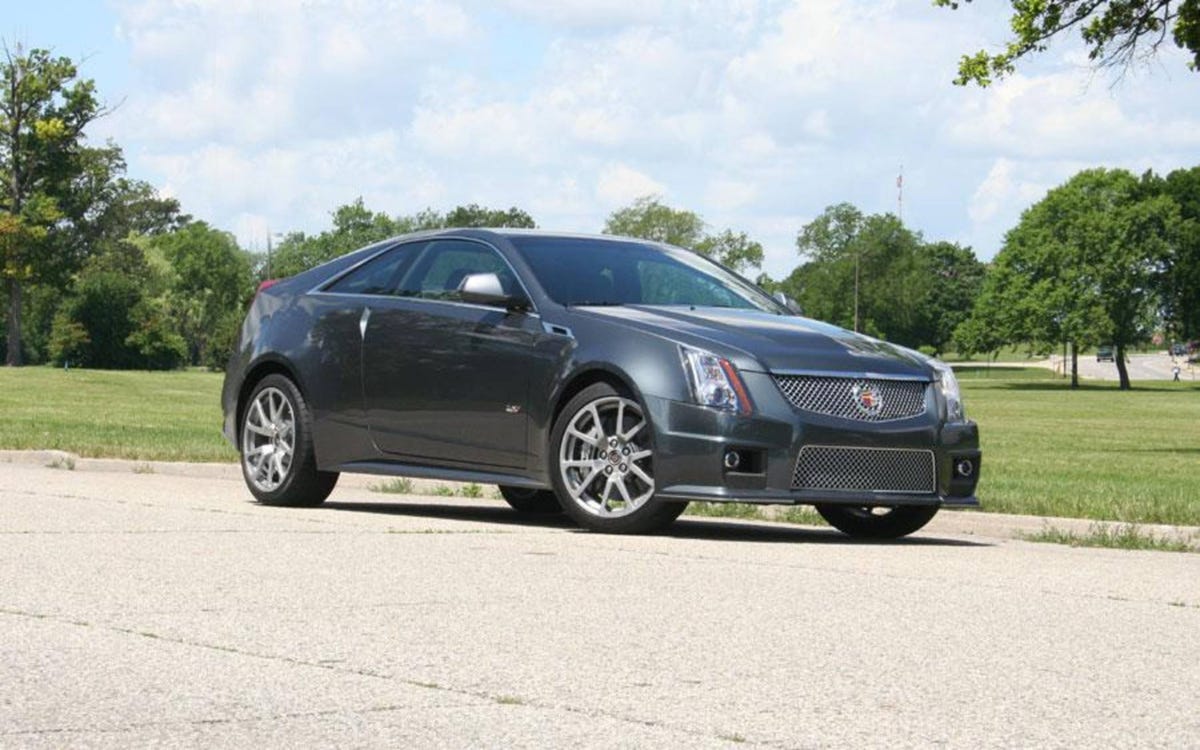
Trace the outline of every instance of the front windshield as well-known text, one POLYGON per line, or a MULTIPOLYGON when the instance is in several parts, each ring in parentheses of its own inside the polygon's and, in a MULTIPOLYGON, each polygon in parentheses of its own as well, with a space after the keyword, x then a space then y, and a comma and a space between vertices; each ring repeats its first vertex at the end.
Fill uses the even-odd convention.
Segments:
POLYGON ((533 236, 516 236, 509 238, 532 269, 542 287, 555 302, 565 305, 679 305, 756 310, 786 315, 788 311, 756 287, 695 253, 680 249, 631 241, 533 236))

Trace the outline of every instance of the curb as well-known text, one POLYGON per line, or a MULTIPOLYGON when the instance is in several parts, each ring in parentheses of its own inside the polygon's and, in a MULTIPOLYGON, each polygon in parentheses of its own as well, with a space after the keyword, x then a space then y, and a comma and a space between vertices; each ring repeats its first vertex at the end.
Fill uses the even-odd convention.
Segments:
MULTIPOLYGON (((1123 522, 1073 518, 990 513, 973 510, 951 510, 941 512, 925 527, 924 532, 1009 539, 1021 539, 1050 528, 1083 535, 1101 529, 1115 533, 1134 525, 1140 532, 1159 538, 1200 546, 1200 526, 1180 526, 1160 524, 1130 524, 1123 522)), ((233 463, 197 463, 99 458, 85 458, 69 452, 57 450, 0 450, 0 464, 18 464, 90 472, 150 474, 242 482, 240 466, 233 463)), ((459 497, 458 489, 469 483, 411 478, 412 490, 409 495, 432 496, 438 494, 434 488, 452 488, 459 497)), ((385 476, 344 474, 339 481, 339 487, 369 490, 391 478, 385 476)), ((770 519, 776 506, 762 506, 761 511, 770 519)), ((494 493, 487 493, 484 497, 495 497, 494 493)))

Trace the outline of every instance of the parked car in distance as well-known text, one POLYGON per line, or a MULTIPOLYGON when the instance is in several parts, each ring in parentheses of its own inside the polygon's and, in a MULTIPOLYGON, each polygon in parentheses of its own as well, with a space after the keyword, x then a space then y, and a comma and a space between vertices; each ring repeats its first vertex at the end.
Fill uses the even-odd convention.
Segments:
POLYGON ((1110 361, 1115 362, 1115 357, 1114 348, 1110 345, 1102 345, 1097 350, 1096 358, 1097 362, 1110 361))
POLYGON ((1186 356, 1188 352, 1186 346, 1181 343, 1174 343, 1170 350, 1170 355, 1174 357, 1179 357, 1186 356))
POLYGON ((511 230, 455 229, 403 236, 367 247, 260 290, 242 326, 223 388, 224 433, 238 450, 249 491, 264 505, 316 505, 328 496, 342 471, 495 483, 510 506, 527 513, 565 512, 578 524, 595 532, 649 532, 673 521, 691 501, 811 504, 835 527, 855 537, 895 538, 920 529, 944 506, 975 506, 981 458, 976 424, 966 418, 957 381, 949 366, 911 350, 796 315, 754 285, 694 252, 643 240, 511 230))

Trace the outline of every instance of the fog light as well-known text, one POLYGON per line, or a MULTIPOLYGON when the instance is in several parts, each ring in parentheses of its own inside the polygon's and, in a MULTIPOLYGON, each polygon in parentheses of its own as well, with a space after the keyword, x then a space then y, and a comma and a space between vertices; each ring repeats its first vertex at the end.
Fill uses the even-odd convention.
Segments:
POLYGON ((955 463, 955 475, 962 478, 968 478, 972 476, 974 471, 974 463, 969 459, 961 459, 955 463))
POLYGON ((741 457, 739 452, 735 450, 728 450, 725 454, 723 459, 724 467, 728 470, 735 470, 741 465, 741 457))

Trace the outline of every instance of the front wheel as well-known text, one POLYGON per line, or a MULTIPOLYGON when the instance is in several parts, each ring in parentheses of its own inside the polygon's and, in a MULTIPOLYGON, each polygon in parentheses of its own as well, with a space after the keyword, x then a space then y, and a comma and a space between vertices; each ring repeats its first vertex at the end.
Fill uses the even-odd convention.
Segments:
POLYGON ((294 506, 311 506, 321 504, 332 491, 338 479, 338 473, 317 470, 312 438, 311 417, 305 400, 291 380, 282 375, 272 374, 262 379, 253 390, 243 414, 240 444, 242 469, 247 486, 259 502, 265 505, 294 506))
POLYGON ((644 533, 662 528, 674 521, 686 507, 686 503, 660 501, 655 498, 654 461, 651 426, 640 405, 604 382, 586 388, 570 400, 556 421, 552 435, 552 480, 563 510, 580 526, 593 531, 608 533, 644 533))
POLYGON ((832 526, 852 537, 875 539, 894 539, 906 536, 925 526, 937 514, 938 506, 865 507, 819 504, 814 507, 822 517, 832 526))

